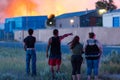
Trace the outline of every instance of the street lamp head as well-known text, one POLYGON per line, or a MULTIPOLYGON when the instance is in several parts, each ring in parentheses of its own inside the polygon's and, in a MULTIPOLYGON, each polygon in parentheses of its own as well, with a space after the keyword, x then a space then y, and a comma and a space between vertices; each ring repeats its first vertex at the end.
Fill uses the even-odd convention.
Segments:
POLYGON ((107 12, 107 10, 105 9, 99 9, 98 11, 99 15, 101 15, 107 12))
POLYGON ((70 23, 73 24, 74 22, 73 18, 72 20, 71 18, 70 23))
POLYGON ((51 21, 48 23, 52 25, 53 24, 51 21))

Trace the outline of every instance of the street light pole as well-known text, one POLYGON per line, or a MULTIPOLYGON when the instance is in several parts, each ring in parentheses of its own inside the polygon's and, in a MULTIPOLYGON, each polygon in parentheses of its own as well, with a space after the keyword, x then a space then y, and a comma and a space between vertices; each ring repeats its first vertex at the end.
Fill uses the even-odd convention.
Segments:
POLYGON ((91 32, 93 32, 93 26, 91 26, 91 32))

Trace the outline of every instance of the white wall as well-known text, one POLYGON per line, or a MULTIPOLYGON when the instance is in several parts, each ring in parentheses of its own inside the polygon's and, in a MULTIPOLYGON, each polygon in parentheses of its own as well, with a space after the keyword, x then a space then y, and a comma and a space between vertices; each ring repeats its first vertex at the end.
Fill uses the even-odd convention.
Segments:
POLYGON ((15 36, 14 34, 14 40, 21 41, 24 39, 24 31, 14 31, 15 36))
POLYGON ((103 15, 103 26, 106 27, 112 27, 113 25, 113 17, 118 17, 119 16, 120 18, 120 12, 116 12, 112 13, 108 13, 103 15))
MULTIPOLYGON (((101 43, 103 44, 116 45, 120 44, 120 28, 105 28, 99 27, 96 27, 92 28, 69 28, 59 29, 59 35, 62 35, 66 33, 71 33, 71 31, 74 35, 72 36, 70 36, 66 38, 61 42, 63 43, 67 43, 72 40, 75 35, 78 35, 80 36, 80 41, 83 43, 87 38, 88 40, 88 33, 93 30, 95 32, 96 36, 97 39, 100 40, 101 43)), ((53 29, 45 29, 41 30, 36 30, 34 31, 34 35, 37 39, 37 41, 47 42, 48 40, 52 35, 53 29)), ((20 31, 16 31, 15 34, 15 35, 14 39, 18 41, 23 41, 22 39, 23 35, 20 35, 20 32, 20 31), (22 38, 20 40, 19 36, 20 37, 22 38)), ((27 32, 28 31, 24 31, 24 37, 26 37, 28 35, 27 32)), ((23 33, 23 32, 22 30, 21 33, 23 33)))
POLYGON ((80 25, 79 21, 80 23, 79 18, 80 17, 75 16, 73 17, 68 18, 56 19, 56 27, 59 28, 60 28, 60 25, 62 25, 62 28, 68 28, 81 26, 80 25), (74 20, 73 24, 72 22, 71 24, 70 20, 74 20))
POLYGON ((106 14, 104 15, 103 16, 103 26, 106 27, 112 27, 113 25, 112 17, 113 18, 111 15, 107 14, 106 14))

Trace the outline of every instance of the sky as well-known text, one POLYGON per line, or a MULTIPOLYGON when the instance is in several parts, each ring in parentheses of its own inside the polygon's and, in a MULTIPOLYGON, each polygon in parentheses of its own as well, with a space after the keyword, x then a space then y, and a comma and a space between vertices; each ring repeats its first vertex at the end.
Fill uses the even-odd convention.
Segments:
MULTIPOLYGON (((55 16, 62 14, 71 12, 75 12, 87 10, 95 9, 95 2, 99 1, 97 0, 0 0, 0 22, 4 22, 5 18, 13 17, 22 16, 36 16, 55 14, 55 16)), ((116 8, 120 8, 120 0, 113 0, 115 5, 118 7, 116 8)))

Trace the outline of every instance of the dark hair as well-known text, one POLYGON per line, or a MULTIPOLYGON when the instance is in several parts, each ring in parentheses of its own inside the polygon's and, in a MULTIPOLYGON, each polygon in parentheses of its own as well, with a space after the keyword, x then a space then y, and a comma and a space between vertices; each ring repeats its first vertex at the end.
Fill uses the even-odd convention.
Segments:
POLYGON ((94 32, 90 32, 89 34, 89 38, 94 38, 95 35, 94 32))
POLYGON ((53 35, 58 35, 58 30, 56 29, 53 30, 53 35))
POLYGON ((75 44, 79 44, 79 36, 75 36, 71 42, 70 48, 72 49, 77 45, 75 44))
POLYGON ((32 35, 33 33, 33 29, 29 29, 28 32, 29 35, 32 35))

